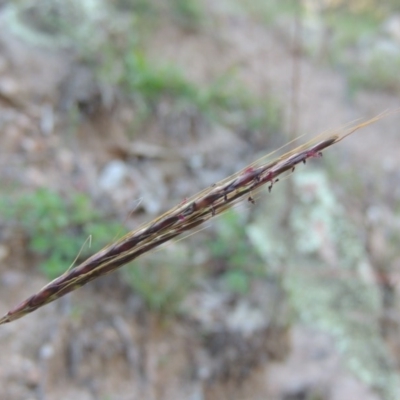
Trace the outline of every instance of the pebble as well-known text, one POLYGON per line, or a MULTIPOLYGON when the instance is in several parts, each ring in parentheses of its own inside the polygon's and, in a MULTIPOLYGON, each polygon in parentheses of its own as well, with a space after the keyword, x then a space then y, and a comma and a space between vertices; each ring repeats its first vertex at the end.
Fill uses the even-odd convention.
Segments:
POLYGON ((123 184, 129 173, 129 169, 127 165, 123 162, 119 160, 113 160, 106 165, 103 169, 98 180, 98 184, 101 190, 106 192, 110 192, 118 188, 123 184))

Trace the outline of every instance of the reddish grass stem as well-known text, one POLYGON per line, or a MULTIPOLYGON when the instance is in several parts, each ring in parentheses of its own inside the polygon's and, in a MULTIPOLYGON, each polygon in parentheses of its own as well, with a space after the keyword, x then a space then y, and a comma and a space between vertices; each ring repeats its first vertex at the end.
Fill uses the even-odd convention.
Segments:
POLYGON ((311 141, 279 157, 268 163, 263 163, 262 160, 251 165, 239 172, 208 188, 170 210, 160 217, 141 227, 129 233, 114 243, 98 252, 76 267, 69 270, 49 283, 40 290, 8 312, 5 316, 0 319, 0 325, 22 317, 99 277, 107 274, 135 259, 141 255, 202 224, 210 218, 227 210, 238 201, 247 197, 250 202, 254 202, 251 194, 269 182, 269 191, 279 176, 289 171, 293 171, 298 164, 305 163, 308 159, 321 156, 323 150, 333 145, 357 130, 377 121, 389 113, 385 113, 342 132, 317 141, 311 141))

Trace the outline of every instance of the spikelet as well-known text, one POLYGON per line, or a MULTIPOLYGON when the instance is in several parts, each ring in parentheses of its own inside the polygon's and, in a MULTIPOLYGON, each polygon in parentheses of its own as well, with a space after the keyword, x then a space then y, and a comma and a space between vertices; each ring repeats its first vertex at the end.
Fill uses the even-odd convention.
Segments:
POLYGON ((18 319, 55 300, 97 278, 112 272, 143 254, 200 225, 214 216, 222 213, 243 199, 254 202, 252 194, 266 184, 270 192, 274 183, 278 182, 278 177, 287 172, 293 171, 298 164, 304 163, 311 158, 320 157, 325 149, 337 143, 354 132, 387 116, 391 112, 386 112, 372 119, 336 133, 330 133, 322 135, 302 145, 267 163, 263 162, 264 158, 252 164, 235 174, 213 185, 180 204, 154 220, 129 233, 114 243, 104 248, 79 265, 53 280, 36 293, 8 312, 5 316, 0 319, 0 325, 18 319))

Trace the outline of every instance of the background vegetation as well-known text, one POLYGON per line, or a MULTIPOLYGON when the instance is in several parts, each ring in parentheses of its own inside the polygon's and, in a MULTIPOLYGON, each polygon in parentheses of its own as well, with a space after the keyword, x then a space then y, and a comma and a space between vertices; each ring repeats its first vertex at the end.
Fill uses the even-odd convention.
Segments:
MULTIPOLYGON (((247 60, 229 53, 229 41, 217 27, 248 23, 266 30, 282 40, 275 47, 296 46, 289 63, 299 57, 320 69, 337 74, 344 80, 343 108, 357 107, 360 96, 370 98, 377 93, 399 100, 400 41, 395 27, 400 30, 397 2, 355 1, 227 1, 215 10, 198 0, 87 2, 47 0, 38 5, 33 2, 7 2, 2 15, 13 35, 44 52, 63 51, 73 59, 71 70, 77 65, 91 76, 75 93, 61 88, 73 86, 67 77, 59 87, 58 99, 42 97, 43 104, 50 103, 56 117, 52 134, 27 130, 26 137, 48 151, 39 163, 26 138, 11 149, 23 160, 10 183, 4 174, 0 203, 0 228, 6 233, 4 243, 12 243, 12 236, 21 235, 38 271, 26 270, 25 276, 43 274, 47 282, 64 272, 77 256, 77 264, 136 225, 155 216, 149 205, 151 201, 159 214, 191 194, 244 166, 248 162, 288 141, 287 111, 291 106, 273 90, 265 90, 261 83, 252 86, 243 76, 247 60), (206 64, 217 64, 213 70, 185 67, 181 59, 174 62, 156 51, 159 35, 178 40, 211 41, 228 62, 209 57, 206 64), (127 172, 111 190, 100 190, 101 171, 117 158, 127 172), (45 163, 61 159, 62 149, 69 149, 77 159, 69 170, 69 181, 60 184, 64 171, 50 180, 52 172, 45 163), (29 182, 29 166, 44 170, 44 183, 29 182), (153 148, 142 152, 132 147, 143 140, 153 148), (292 28, 299 21, 302 35, 293 41, 292 28), (218 149, 218 136, 226 137, 226 153, 218 149), (140 199, 132 212, 132 202, 125 199, 136 196, 140 199), (161 192, 140 191, 147 184, 161 192), (157 171, 172 171, 156 181, 157 171), (179 168, 169 166, 179 160, 179 168)), ((205 340, 204 348, 217 355, 207 378, 192 378, 206 382, 243 379, 227 367, 235 363, 250 371, 266 354, 257 347, 271 319, 279 329, 295 331, 301 325, 329 334, 348 371, 381 399, 398 398, 399 389, 398 314, 398 295, 392 272, 398 259, 397 240, 399 233, 397 214, 400 194, 391 190, 397 174, 381 172, 380 178, 372 165, 352 166, 337 154, 325 155, 320 168, 308 165, 269 194, 260 195, 254 207, 247 203, 222 216, 195 236, 149 255, 125 268, 114 282, 106 279, 98 286, 100 298, 116 291, 119 310, 110 314, 136 316, 148 329, 142 336, 155 337, 158 324, 176 324, 182 320, 200 327, 194 341, 205 340), (268 312, 262 308, 256 287, 271 291, 271 281, 289 310, 280 321, 273 304, 268 312), (235 322, 247 331, 234 331, 235 322), (246 308, 257 303, 253 314, 246 308), (237 354, 234 363, 226 354, 237 354), (255 352, 254 360, 243 356, 255 352), (215 317, 220 309, 227 315, 215 317)), ((90 312, 80 310, 77 331, 90 331, 90 312)), ((316 389, 305 389, 303 398, 332 399, 316 389)), ((1 99, 20 104, 0 86, 1 99)), ((160 365, 166 360, 156 357, 160 365)), ((302 114, 292 107, 291 113, 302 114)), ((208 393, 209 398, 222 398, 208 393)))

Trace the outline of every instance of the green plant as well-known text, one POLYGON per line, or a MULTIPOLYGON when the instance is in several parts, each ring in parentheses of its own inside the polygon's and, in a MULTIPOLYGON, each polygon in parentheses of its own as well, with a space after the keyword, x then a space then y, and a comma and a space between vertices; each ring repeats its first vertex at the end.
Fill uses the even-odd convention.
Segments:
POLYGON ((276 23, 280 16, 289 15, 295 15, 299 8, 299 0, 272 0, 268 1, 258 0, 238 0, 238 3, 244 11, 249 14, 254 18, 261 19, 264 23, 269 25, 276 23))
POLYGON ((347 89, 350 100, 361 89, 375 90, 398 91, 400 86, 397 72, 400 64, 400 55, 396 44, 382 35, 382 23, 390 14, 390 7, 367 6, 367 2, 359 2, 357 6, 354 2, 344 2, 340 7, 332 8, 327 7, 319 17, 322 23, 326 25, 326 29, 330 32, 329 46, 328 50, 330 63, 340 67, 346 76, 348 85, 347 89))
POLYGON ((201 27, 204 21, 204 13, 202 5, 199 0, 165 0, 161 2, 157 0, 116 0, 115 5, 118 10, 133 12, 138 20, 140 27, 147 31, 146 27, 152 26, 153 27, 159 24, 161 20, 170 19, 175 24, 186 30, 196 30, 201 27))
POLYGON ((362 68, 355 66, 349 66, 348 81, 350 95, 360 89, 377 90, 384 90, 391 92, 398 93, 400 89, 400 80, 398 76, 398 71, 400 67, 400 54, 385 54, 385 52, 376 52, 363 64, 362 68))
POLYGON ((204 20, 204 16, 201 4, 198 0, 169 0, 171 11, 172 16, 181 27, 188 30, 195 30, 199 28, 202 24, 204 20))
POLYGON ((195 101, 196 97, 196 91, 194 85, 190 84, 177 69, 168 65, 156 66, 154 62, 150 61, 142 51, 136 46, 132 46, 122 60, 122 71, 119 84, 135 96, 140 96, 142 100, 150 105, 154 105, 163 96, 168 96, 179 101, 195 101))
POLYGON ((27 234, 29 242, 29 249, 36 254, 47 259, 41 263, 40 268, 47 277, 52 279, 63 273, 79 254, 78 260, 88 256, 94 250, 98 250, 109 241, 110 237, 122 232, 120 224, 112 224, 102 220, 100 213, 95 211, 88 196, 83 194, 76 193, 66 198, 48 189, 39 189, 34 192, 20 197, 16 199, 12 197, 6 197, 1 200, 0 207, 4 211, 1 216, 5 222, 15 224, 27 234), (85 243, 90 236, 92 245, 85 243))
POLYGON ((362 40, 378 33, 379 28, 382 21, 382 16, 375 10, 366 10, 362 12, 353 12, 347 9, 341 9, 343 10, 334 11, 327 10, 323 16, 323 21, 331 28, 333 35, 333 46, 338 56, 342 56, 344 51, 351 46, 355 46, 362 40))
POLYGON ((260 98, 250 94, 236 79, 234 67, 207 84, 197 84, 187 79, 178 66, 150 57, 147 50, 146 38, 152 34, 148 26, 157 25, 158 14, 164 15, 164 10, 180 19, 188 20, 189 25, 194 26, 192 19, 200 19, 201 8, 197 0, 184 1, 180 0, 170 0, 161 5, 152 1, 146 2, 139 0, 119 0, 109 11, 115 14, 115 22, 111 22, 109 13, 102 9, 97 10, 100 18, 88 18, 83 25, 85 28, 67 35, 74 44, 82 63, 92 67, 98 81, 109 86, 117 87, 132 101, 135 114, 135 121, 132 130, 141 130, 148 119, 154 117, 161 102, 167 103, 171 110, 170 114, 185 115, 194 113, 201 118, 208 121, 213 120, 225 124, 233 124, 232 129, 262 129, 269 132, 279 126, 280 116, 278 103, 269 97, 260 98), (134 11, 128 14, 125 10, 134 11))
POLYGON ((153 311, 161 315, 169 315, 178 313, 183 299, 195 282, 196 271, 187 266, 190 261, 187 255, 181 254, 176 248, 174 254, 170 253, 166 255, 152 254, 140 263, 136 262, 126 268, 124 274, 128 282, 135 292, 139 294, 148 308, 153 311))
MULTIPOLYGON (((240 125, 249 129, 257 129, 264 128, 277 129, 280 122, 279 104, 272 99, 266 98, 260 99, 251 94, 241 85, 235 81, 232 71, 226 73, 207 85, 200 86, 188 80, 177 67, 166 64, 159 64, 150 59, 136 44, 132 43, 131 48, 120 57, 109 56, 108 60, 113 64, 117 58, 120 62, 120 76, 115 82, 127 92, 148 116, 161 100, 165 99, 169 101, 177 112, 184 109, 196 110, 199 115, 209 120, 216 120, 223 123, 229 124, 234 120, 236 125, 240 125)), ((108 66, 106 70, 113 70, 113 66, 108 66)))
POLYGON ((244 294, 249 290, 250 283, 252 278, 266 275, 264 264, 257 255, 248 239, 242 216, 232 209, 221 217, 217 229, 216 239, 209 242, 210 255, 215 262, 220 262, 227 265, 227 269, 222 275, 222 280, 228 289, 234 292, 244 294))
POLYGON ((154 9, 154 5, 151 1, 147 0, 115 0, 115 7, 119 10, 126 12, 133 12, 137 15, 142 17, 153 14, 155 10, 154 9))

